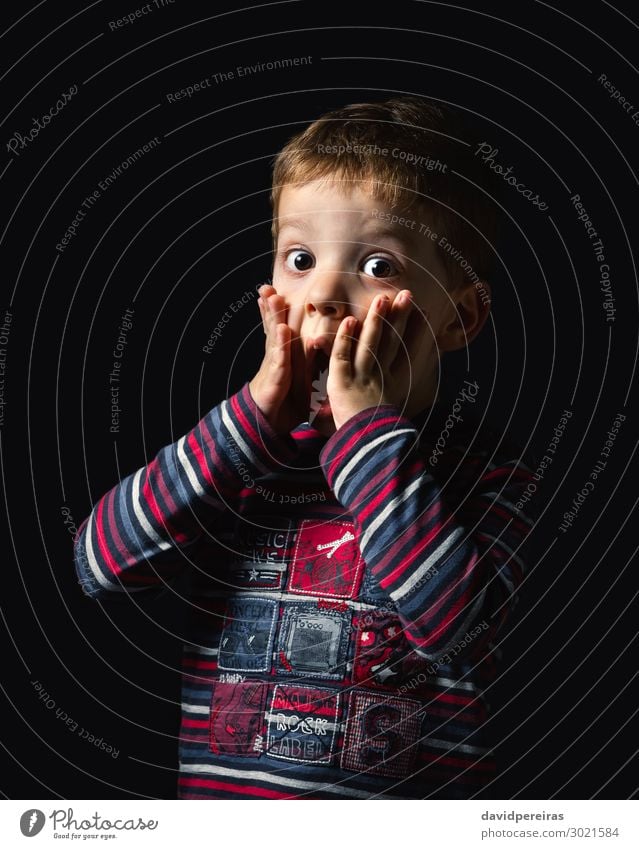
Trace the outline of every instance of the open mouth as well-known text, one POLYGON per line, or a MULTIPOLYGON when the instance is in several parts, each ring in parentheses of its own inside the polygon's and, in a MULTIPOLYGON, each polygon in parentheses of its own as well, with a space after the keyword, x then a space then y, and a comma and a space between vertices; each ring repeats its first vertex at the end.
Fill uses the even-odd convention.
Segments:
POLYGON ((327 386, 330 356, 326 349, 330 350, 330 343, 325 343, 319 348, 311 348, 308 352, 309 358, 307 376, 307 387, 309 402, 309 423, 311 423, 320 410, 328 400, 327 386))

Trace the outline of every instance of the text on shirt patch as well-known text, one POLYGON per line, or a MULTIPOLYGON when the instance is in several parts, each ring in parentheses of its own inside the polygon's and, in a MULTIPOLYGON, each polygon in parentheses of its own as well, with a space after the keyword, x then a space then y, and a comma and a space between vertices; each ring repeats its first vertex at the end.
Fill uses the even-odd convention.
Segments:
POLYGON ((267 736, 266 755, 293 761, 319 763, 329 763, 334 753, 339 706, 339 692, 323 688, 300 686, 275 685, 270 711, 267 715, 267 736))
POLYGON ((296 543, 294 549, 288 588, 293 593, 330 598, 354 598, 363 570, 363 560, 353 532, 353 523, 334 521, 325 522, 321 524, 313 520, 302 520, 299 525, 296 543))
POLYGON ((277 516, 251 516, 251 524, 240 518, 236 524, 235 539, 232 547, 236 549, 229 565, 232 576, 232 583, 239 589, 282 590, 290 552, 291 531, 293 524, 292 520, 277 516))

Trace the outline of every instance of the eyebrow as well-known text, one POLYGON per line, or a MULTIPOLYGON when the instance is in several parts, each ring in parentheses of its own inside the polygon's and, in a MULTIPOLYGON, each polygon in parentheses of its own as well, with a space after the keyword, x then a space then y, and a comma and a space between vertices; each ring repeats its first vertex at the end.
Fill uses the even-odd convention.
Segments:
MULTIPOLYGON (((404 246, 412 246, 413 243, 408 232, 403 232, 402 229, 387 225, 382 225, 361 234, 362 241, 374 243, 376 239, 388 238, 404 246)), ((304 219, 298 218, 289 218, 279 225, 279 234, 286 228, 298 229, 306 233, 311 233, 313 229, 312 225, 304 219)))
POLYGON ((293 218, 288 217, 284 218, 278 218, 279 232, 286 228, 292 228, 301 230, 305 232, 309 232, 312 230, 312 226, 306 219, 300 218, 293 218))

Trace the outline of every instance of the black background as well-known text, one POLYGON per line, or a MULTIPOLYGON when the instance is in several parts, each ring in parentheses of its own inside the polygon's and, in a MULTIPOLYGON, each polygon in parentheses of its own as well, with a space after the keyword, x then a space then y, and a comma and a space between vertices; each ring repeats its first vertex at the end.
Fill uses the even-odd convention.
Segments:
POLYGON ((455 104, 475 116, 478 136, 499 149, 498 159, 549 204, 544 213, 508 188, 491 320, 469 350, 448 358, 443 375, 452 387, 460 374, 478 381, 488 420, 522 445, 543 455, 564 408, 574 412, 536 503, 541 515, 534 534, 537 552, 503 650, 502 675, 490 693, 501 771, 484 798, 626 798, 634 792, 635 704, 628 685, 636 674, 636 414, 632 410, 637 350, 637 156, 639 127, 597 81, 602 72, 639 111, 636 53, 639 19, 630 4, 476 3, 463 9, 443 3, 397 1, 376 11, 367 3, 284 2, 241 8, 174 1, 112 32, 108 23, 144 4, 108 2, 5 6, 2 28, 1 243, 4 309, 13 315, 6 353, 5 404, 0 444, 8 523, 4 538, 2 598, 4 712, 1 793, 8 798, 175 798, 181 643, 185 606, 171 590, 155 600, 103 606, 84 597, 76 580, 66 514, 78 526, 102 494, 192 427, 204 413, 254 375, 263 342, 257 306, 245 306, 211 356, 201 350, 229 302, 268 279, 270 268, 270 170, 273 156, 291 135, 332 107, 409 92, 455 104), (569 198, 579 193, 605 245, 615 300, 615 320, 607 323, 594 252, 569 198), (103 192, 62 254, 55 249, 84 199, 121 162, 156 135, 161 142, 103 192), (606 468, 567 534, 557 527, 593 468, 617 412, 627 416, 606 468), (120 433, 110 434, 109 371, 121 316, 127 308, 135 310, 122 370, 120 433), (260 72, 218 84, 173 104, 165 95, 238 66, 311 55, 310 65, 260 72), (27 136, 33 124, 74 83, 79 92, 17 157, 4 146, 16 131, 27 136), (56 708, 120 751, 115 759, 65 728, 56 708), (33 688, 37 679, 56 705, 48 709, 33 688))

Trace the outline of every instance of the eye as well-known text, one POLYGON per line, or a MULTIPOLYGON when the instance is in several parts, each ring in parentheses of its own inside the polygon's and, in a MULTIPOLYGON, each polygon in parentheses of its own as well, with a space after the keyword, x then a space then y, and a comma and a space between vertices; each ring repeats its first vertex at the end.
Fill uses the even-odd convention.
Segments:
POLYGON ((363 268, 364 273, 370 276, 378 279, 382 279, 397 276, 398 270, 390 260, 384 257, 371 257, 365 261, 363 268))
POLYGON ((285 264, 288 269, 295 271, 305 271, 314 266, 314 258, 309 252, 301 249, 294 249, 287 253, 285 260, 285 264))

